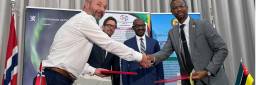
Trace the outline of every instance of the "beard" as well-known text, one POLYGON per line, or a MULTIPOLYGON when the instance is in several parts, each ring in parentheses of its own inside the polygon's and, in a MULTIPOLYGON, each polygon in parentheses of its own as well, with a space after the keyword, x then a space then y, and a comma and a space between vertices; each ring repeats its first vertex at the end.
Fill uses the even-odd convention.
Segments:
POLYGON ((181 21, 187 20, 186 19, 188 15, 187 14, 181 15, 176 14, 174 15, 180 23, 181 23, 181 21))
POLYGON ((92 11, 92 16, 94 16, 94 18, 98 21, 103 17, 104 13, 105 12, 94 11, 93 13, 92 11))

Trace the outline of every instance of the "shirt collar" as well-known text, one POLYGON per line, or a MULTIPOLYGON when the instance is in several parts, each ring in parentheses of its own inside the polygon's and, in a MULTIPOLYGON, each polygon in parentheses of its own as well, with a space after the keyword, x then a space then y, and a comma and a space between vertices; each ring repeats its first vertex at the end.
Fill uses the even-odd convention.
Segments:
POLYGON ((82 14, 87 16, 87 14, 90 18, 91 19, 96 23, 98 24, 95 18, 96 17, 92 17, 94 16, 88 14, 84 11, 81 11, 82 14))
POLYGON ((179 24, 183 24, 188 25, 189 23, 190 18, 189 15, 183 23, 179 23, 179 24))
POLYGON ((145 34, 141 37, 136 35, 136 39, 139 40, 142 38, 144 41, 145 39, 145 34))

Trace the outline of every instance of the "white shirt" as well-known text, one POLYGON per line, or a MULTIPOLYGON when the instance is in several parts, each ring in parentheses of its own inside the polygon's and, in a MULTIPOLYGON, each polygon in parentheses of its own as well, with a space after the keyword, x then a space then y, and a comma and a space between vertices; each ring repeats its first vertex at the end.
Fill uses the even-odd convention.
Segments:
POLYGON ((142 38, 144 43, 145 49, 146 52, 146 38, 144 34, 142 37, 136 35, 136 39, 138 48, 141 53, 140 45, 141 41, 140 39, 142 38))
POLYGON ((119 57, 129 61, 141 61, 142 59, 142 54, 128 47, 123 44, 112 39, 105 33, 103 32, 97 24, 95 18, 92 16, 87 14, 83 11, 80 12, 82 13, 77 14, 71 18, 65 23, 61 26, 61 27, 57 32, 54 38, 54 40, 50 49, 49 56, 48 54, 47 59, 42 62, 43 67, 56 67, 64 69, 71 73, 77 77, 82 73, 85 71, 85 73, 92 74, 95 72, 95 68, 90 66, 87 62, 93 45, 92 43, 94 43, 105 49, 107 51, 117 55, 119 57))
MULTIPOLYGON (((182 24, 185 24, 184 29, 183 27, 185 35, 187 43, 188 49, 190 50, 189 36, 189 25, 190 17, 188 16, 184 22, 182 24)), ((182 23, 178 23, 180 24, 182 23)))

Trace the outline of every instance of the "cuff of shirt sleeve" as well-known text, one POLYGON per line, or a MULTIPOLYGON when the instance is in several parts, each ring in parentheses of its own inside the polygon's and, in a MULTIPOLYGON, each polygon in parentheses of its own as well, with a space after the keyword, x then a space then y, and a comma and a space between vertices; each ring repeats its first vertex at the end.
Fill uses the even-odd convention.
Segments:
POLYGON ((96 68, 93 67, 88 64, 87 64, 84 69, 84 72, 82 72, 82 75, 87 75, 85 74, 94 75, 94 73, 96 69, 96 68))
POLYGON ((89 73, 87 74, 93 75, 94 75, 94 74, 96 70, 96 68, 92 67, 89 68, 89 73))
POLYGON ((204 70, 207 71, 208 75, 209 76, 213 75, 212 74, 209 70, 205 68, 204 70))
POLYGON ((142 60, 142 56, 144 55, 140 54, 142 53, 136 52, 134 56, 135 56, 135 60, 139 62, 142 60))

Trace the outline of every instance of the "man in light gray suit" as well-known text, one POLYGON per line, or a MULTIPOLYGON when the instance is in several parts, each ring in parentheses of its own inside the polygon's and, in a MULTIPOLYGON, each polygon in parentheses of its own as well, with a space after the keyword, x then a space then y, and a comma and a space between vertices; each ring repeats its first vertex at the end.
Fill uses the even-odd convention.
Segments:
MULTIPOLYGON (((228 85, 228 80, 224 70, 224 66, 223 65, 224 61, 228 54, 227 46, 223 40, 219 35, 216 30, 209 22, 201 20, 200 21, 196 21, 189 17, 188 14, 188 7, 185 1, 183 0, 172 0, 171 5, 170 3, 171 9, 171 11, 178 21, 178 24, 173 26, 173 29, 170 30, 168 34, 168 38, 166 43, 162 49, 158 52, 149 56, 153 57, 151 58, 152 62, 157 63, 162 61, 168 58, 173 51, 175 51, 178 57, 178 60, 180 65, 180 69, 181 75, 190 75, 191 72, 196 85, 228 85)), ((190 84, 189 80, 182 80, 182 85, 190 85, 190 84)))

